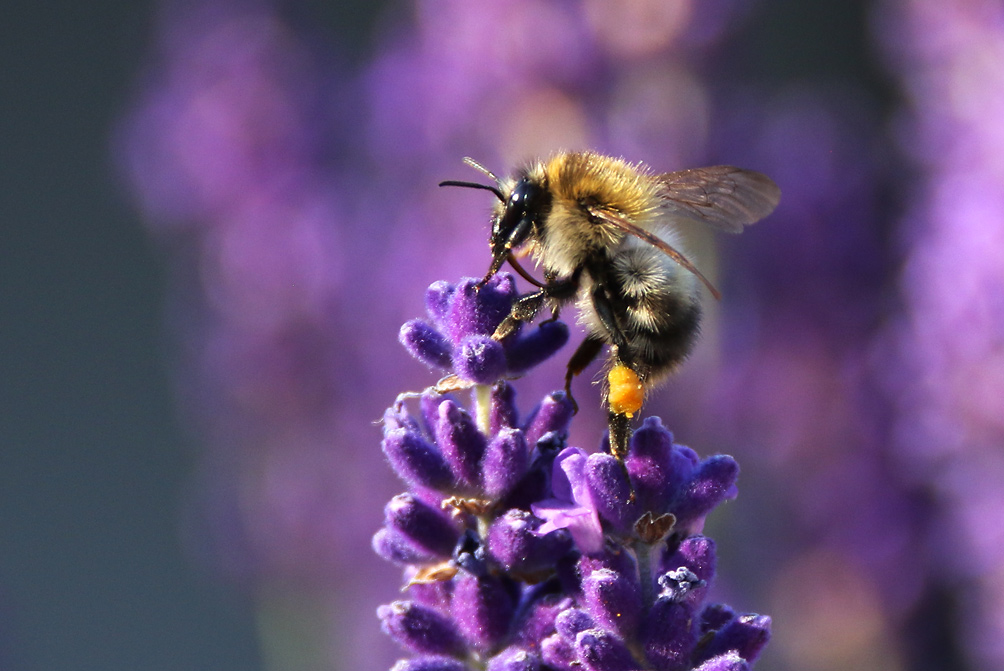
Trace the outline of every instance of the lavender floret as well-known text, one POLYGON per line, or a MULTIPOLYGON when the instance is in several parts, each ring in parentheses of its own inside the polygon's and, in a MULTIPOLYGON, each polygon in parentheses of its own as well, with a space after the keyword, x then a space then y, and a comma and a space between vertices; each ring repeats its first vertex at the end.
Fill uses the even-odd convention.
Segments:
POLYGON ((718 656, 732 654, 740 656, 748 662, 752 662, 757 659, 770 638, 770 620, 767 616, 750 614, 733 618, 724 626, 718 630, 708 644, 701 652, 700 657, 708 659, 718 656))
POLYGON ((535 574, 545 574, 554 569, 552 563, 554 558, 568 555, 572 548, 572 537, 561 530, 543 535, 538 533, 541 521, 528 512, 512 508, 493 522, 488 532, 488 551, 495 562, 511 574, 529 576, 535 574))
POLYGON ((640 586, 636 574, 619 572, 602 567, 582 579, 582 600, 585 607, 598 624, 624 637, 637 629, 642 617, 643 604, 640 586))
POLYGON ((514 647, 492 658, 487 667, 486 671, 538 671, 540 668, 540 660, 538 655, 518 647, 514 647))
POLYGON ((568 341, 568 327, 556 320, 525 330, 521 327, 513 334, 500 341, 493 338, 496 329, 509 314, 513 302, 518 296, 513 277, 507 273, 499 273, 478 290, 476 279, 468 278, 455 285, 438 281, 429 287, 426 297, 426 310, 430 321, 412 320, 402 326, 399 336, 400 341, 415 358, 431 367, 458 375, 462 380, 477 384, 492 384, 501 379, 518 376, 551 356, 568 341))
POLYGON ((385 527, 409 539, 413 545, 421 548, 435 555, 448 557, 456 545, 459 535, 458 531, 448 518, 439 510, 432 507, 408 493, 403 493, 394 497, 385 509, 385 527))
POLYGON ((518 483, 520 477, 527 472, 529 455, 524 433, 518 429, 503 429, 488 443, 481 465, 481 479, 482 489, 489 498, 500 498, 512 491, 518 483))
POLYGON ((403 428, 386 428, 383 443, 383 450, 399 476, 410 486, 434 489, 443 489, 451 485, 453 478, 450 468, 438 447, 426 440, 420 431, 413 427, 409 429, 403 428))
POLYGON ((750 663, 739 655, 735 653, 730 653, 713 658, 706 661, 694 669, 694 671, 747 671, 750 667, 750 663))
POLYGON ((700 458, 692 449, 676 444, 657 418, 648 418, 634 434, 623 463, 606 452, 591 453, 565 445, 574 408, 563 392, 551 394, 521 420, 513 385, 500 380, 519 370, 516 360, 540 362, 554 351, 540 328, 502 344, 490 337, 515 298, 511 276, 494 277, 479 293, 470 279, 458 285, 438 282, 427 291, 426 306, 431 322, 412 322, 402 330, 402 341, 418 358, 476 385, 469 410, 461 397, 442 394, 432 387, 413 400, 406 394, 385 414, 383 448, 392 467, 409 488, 386 506, 384 527, 374 536, 374 548, 384 558, 405 565, 406 586, 411 598, 378 609, 384 630, 414 657, 398 662, 394 671, 687 671, 736 671, 749 668, 769 639, 770 619, 760 615, 738 615, 727 606, 705 602, 715 573, 715 543, 700 533, 707 513, 735 495, 738 466, 730 456, 700 458))
POLYGON ((463 650, 463 643, 460 636, 451 620, 432 609, 413 602, 398 601, 378 608, 377 613, 382 622, 383 630, 403 646, 413 652, 437 655, 454 655, 461 654, 463 650))

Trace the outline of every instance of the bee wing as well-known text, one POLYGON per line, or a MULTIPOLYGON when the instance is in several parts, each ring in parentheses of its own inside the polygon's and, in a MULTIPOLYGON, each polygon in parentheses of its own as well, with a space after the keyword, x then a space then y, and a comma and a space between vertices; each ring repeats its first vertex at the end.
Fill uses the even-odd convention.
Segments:
POLYGON ((740 233, 745 225, 751 224, 769 215, 779 203, 781 193, 776 183, 764 174, 727 165, 684 170, 662 174, 656 177, 663 185, 666 211, 706 223, 720 230, 732 233, 740 233))
POLYGON ((669 256, 677 263, 695 275, 709 290, 716 299, 721 299, 721 294, 703 274, 681 253, 664 240, 653 233, 639 226, 615 211, 593 205, 586 208, 590 215, 642 240, 652 245, 669 256))

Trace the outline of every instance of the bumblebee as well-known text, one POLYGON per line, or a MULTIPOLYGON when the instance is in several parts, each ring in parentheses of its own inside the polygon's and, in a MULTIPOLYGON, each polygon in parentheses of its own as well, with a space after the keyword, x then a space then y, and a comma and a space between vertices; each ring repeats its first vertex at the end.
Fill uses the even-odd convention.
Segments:
POLYGON ((569 361, 565 383, 570 396, 571 380, 608 346, 609 354, 604 400, 609 419, 611 452, 620 459, 626 455, 632 416, 639 411, 647 392, 671 373, 690 352, 698 334, 701 315, 700 284, 704 284, 717 300, 719 292, 685 256, 675 225, 686 218, 735 234, 771 213, 780 200, 780 189, 769 177, 757 172, 724 165, 657 174, 645 166, 592 152, 564 152, 524 166, 509 178, 500 178, 469 157, 464 162, 486 175, 494 184, 449 180, 439 184, 489 190, 496 196, 490 241, 492 260, 482 285, 508 262, 538 290, 520 297, 493 337, 504 339, 520 322, 532 320, 546 304, 556 317, 562 306, 575 301, 588 335, 569 361), (520 266, 514 253, 526 251, 544 271, 544 281, 537 280, 520 266))

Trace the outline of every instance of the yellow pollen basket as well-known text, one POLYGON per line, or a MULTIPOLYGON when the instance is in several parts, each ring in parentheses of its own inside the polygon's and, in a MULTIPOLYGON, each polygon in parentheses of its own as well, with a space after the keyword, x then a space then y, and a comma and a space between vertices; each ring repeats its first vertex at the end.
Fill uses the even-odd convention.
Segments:
POLYGON ((617 364, 608 372, 608 403, 610 411, 630 418, 641 409, 644 399, 644 389, 640 379, 636 373, 628 367, 622 364, 617 364))

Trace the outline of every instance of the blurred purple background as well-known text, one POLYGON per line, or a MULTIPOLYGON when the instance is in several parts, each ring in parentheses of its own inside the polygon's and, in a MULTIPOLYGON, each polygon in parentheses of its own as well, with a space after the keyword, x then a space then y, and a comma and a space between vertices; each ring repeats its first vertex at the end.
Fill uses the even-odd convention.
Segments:
MULTIPOLYGON (((478 179, 460 160, 470 155, 497 172, 557 149, 589 148, 646 162, 659 171, 726 162, 767 172, 784 194, 777 212, 736 239, 688 230, 697 263, 725 294, 719 305, 708 298, 703 340, 690 360, 646 407, 700 454, 732 453, 743 467, 739 497, 708 521, 721 561, 716 595, 739 609, 771 614, 775 635, 757 669, 1004 669, 1004 237, 1004 7, 991 0, 947 3, 901 0, 814 5, 798 2, 545 0, 397 2, 354 14, 308 3, 163 0, 135 39, 136 61, 117 65, 125 82, 103 136, 111 168, 163 270, 162 351, 191 459, 172 466, 188 475, 160 495, 178 526, 181 548, 236 630, 180 663, 144 664, 126 656, 103 658, 102 668, 138 668, 387 669, 399 653, 378 629, 375 608, 397 596, 401 576, 369 550, 386 499, 402 489, 382 459, 376 420, 398 392, 421 389, 436 379, 397 344, 398 325, 422 314, 424 288, 434 280, 480 275, 486 270, 489 193, 435 187, 442 179, 478 179), (223 641, 242 652, 227 661, 223 641)), ((11 668, 61 668, 26 631, 58 625, 19 588, 21 564, 9 562, 0 574, 0 650, 10 641, 11 668)), ((591 370, 575 383, 582 411, 573 424, 572 444, 595 450, 603 432, 591 370)), ((563 356, 517 383, 524 409, 562 382, 563 356)), ((167 444, 157 458, 179 460, 167 444)))

